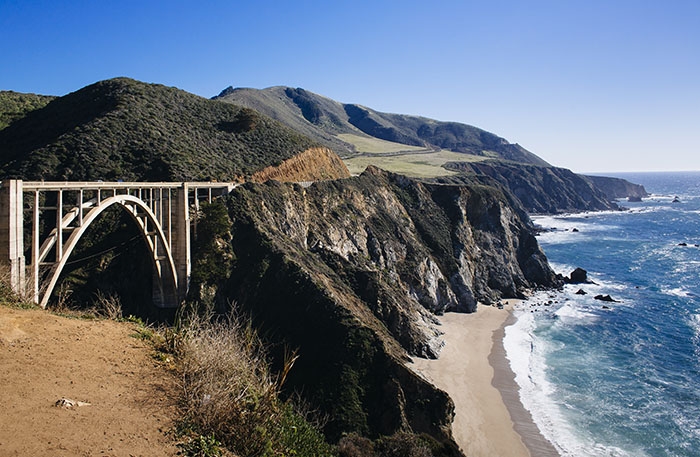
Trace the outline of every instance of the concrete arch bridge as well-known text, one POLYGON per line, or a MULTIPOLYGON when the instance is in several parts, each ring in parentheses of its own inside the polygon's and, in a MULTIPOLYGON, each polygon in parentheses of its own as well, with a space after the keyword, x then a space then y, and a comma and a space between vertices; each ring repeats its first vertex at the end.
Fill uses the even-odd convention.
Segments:
POLYGON ((149 250, 153 266, 153 303, 162 308, 176 308, 187 293, 191 268, 191 232, 196 230, 196 218, 190 219, 191 209, 197 210, 201 201, 208 201, 229 193, 238 184, 213 182, 39 182, 16 180, 5 180, 0 187, 0 264, 14 292, 32 300, 45 308, 71 254, 90 225, 106 210, 117 205, 125 209, 137 226, 149 250))

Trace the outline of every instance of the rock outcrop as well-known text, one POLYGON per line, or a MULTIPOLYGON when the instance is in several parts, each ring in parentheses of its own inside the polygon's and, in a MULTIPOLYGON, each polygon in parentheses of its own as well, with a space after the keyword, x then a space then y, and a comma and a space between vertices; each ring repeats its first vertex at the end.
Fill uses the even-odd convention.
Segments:
POLYGON ((298 348, 300 357, 288 380, 289 389, 296 389, 331 418, 327 431, 332 438, 350 430, 375 436, 403 429, 425 432, 441 440, 449 440, 453 407, 449 398, 403 365, 409 355, 436 357, 441 347, 440 330, 433 316, 448 311, 474 312, 478 301, 490 303, 502 297, 520 297, 526 289, 555 286, 558 282, 538 245, 525 212, 499 190, 490 187, 426 184, 371 168, 358 178, 315 183, 309 187, 271 182, 239 186, 226 201, 232 223, 232 250, 235 260, 229 277, 217 290, 218 303, 236 302, 249 313, 273 346, 298 348))

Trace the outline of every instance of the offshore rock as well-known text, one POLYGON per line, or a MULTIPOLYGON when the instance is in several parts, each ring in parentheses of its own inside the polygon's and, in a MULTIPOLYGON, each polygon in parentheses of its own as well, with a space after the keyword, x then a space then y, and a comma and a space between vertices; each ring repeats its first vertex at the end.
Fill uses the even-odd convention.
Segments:
POLYGON ((579 267, 572 271, 567 282, 571 284, 584 284, 589 282, 587 275, 587 271, 579 267))
POLYGON ((331 438, 353 431, 372 436, 387 435, 403 428, 428 434, 442 441, 451 440, 452 403, 448 396, 403 366, 409 355, 437 357, 442 344, 435 315, 450 311, 475 312, 477 301, 491 303, 507 297, 521 297, 527 289, 559 285, 535 239, 533 229, 525 213, 502 192, 491 187, 426 184, 370 167, 361 177, 315 183, 309 187, 273 182, 241 185, 226 199, 232 224, 231 248, 235 258, 229 279, 218 288, 218 303, 236 302, 249 313, 274 348, 298 348, 300 357, 288 378, 287 388, 299 390, 309 402, 331 418, 326 430, 331 438))
POLYGON ((614 299, 609 295, 604 295, 600 294, 595 296, 594 299, 606 302, 618 302, 618 301, 614 299))

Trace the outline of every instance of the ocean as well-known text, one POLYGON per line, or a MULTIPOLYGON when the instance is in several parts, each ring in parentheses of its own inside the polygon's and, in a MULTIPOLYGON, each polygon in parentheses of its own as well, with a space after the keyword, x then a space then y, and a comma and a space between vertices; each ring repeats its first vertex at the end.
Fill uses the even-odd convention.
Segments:
POLYGON ((560 292, 540 292, 518 306, 514 312, 518 322, 506 328, 504 347, 520 388, 521 401, 543 434, 563 456, 660 456, 700 456, 700 172, 678 173, 640 173, 610 174, 644 185, 652 196, 639 203, 619 202, 627 210, 556 216, 533 216, 533 222, 550 230, 537 237, 555 271, 567 276, 577 267, 585 269, 594 284, 568 285, 560 292), (610 303, 594 299, 595 295, 609 295, 617 301, 610 303), (576 295, 580 288, 588 294, 576 295))

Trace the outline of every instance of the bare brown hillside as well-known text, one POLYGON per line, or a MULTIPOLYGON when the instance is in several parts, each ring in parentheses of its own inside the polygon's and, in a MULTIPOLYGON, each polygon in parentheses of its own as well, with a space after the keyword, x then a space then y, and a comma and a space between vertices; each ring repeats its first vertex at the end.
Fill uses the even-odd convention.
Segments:
POLYGON ((350 177, 350 173, 340 157, 328 148, 314 147, 306 150, 293 157, 286 160, 277 166, 270 166, 254 174, 250 180, 254 182, 264 182, 268 180, 276 180, 286 182, 299 182, 308 181, 329 180, 350 177))
POLYGON ((46 311, 17 309, 0 306, 0 423, 0 456, 50 455, 55 456, 169 456, 178 453, 174 440, 166 432, 172 429, 176 411, 174 396, 176 379, 166 368, 152 357, 152 349, 138 337, 136 325, 111 321, 74 319, 57 316, 46 311), (54 405, 62 398, 90 404, 66 408, 54 405))

